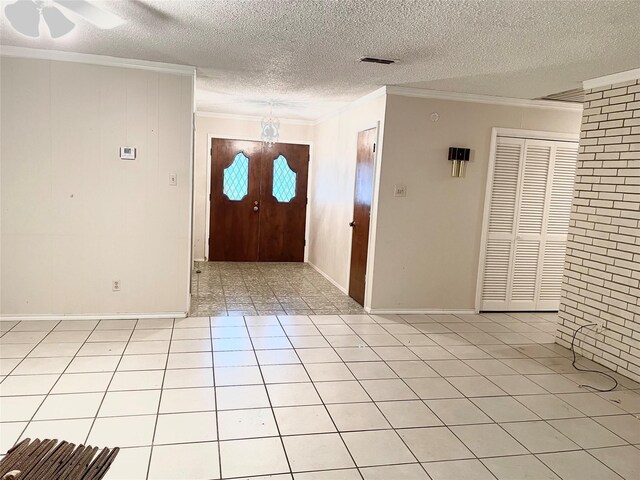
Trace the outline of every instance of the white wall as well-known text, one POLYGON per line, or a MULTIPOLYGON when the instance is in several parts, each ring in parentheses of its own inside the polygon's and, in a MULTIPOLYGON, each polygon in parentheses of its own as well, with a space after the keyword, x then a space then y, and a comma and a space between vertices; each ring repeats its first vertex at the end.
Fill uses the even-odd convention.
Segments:
MULTIPOLYGON (((208 186, 210 179, 207 173, 207 166, 210 147, 208 138, 223 138, 247 140, 260 140, 261 124, 260 120, 237 118, 199 114, 196 117, 195 174, 194 185, 194 213, 193 236, 194 259, 201 260, 205 259, 206 234, 207 224, 209 220, 207 216, 208 186)), ((291 123, 281 120, 280 143, 312 144, 312 126, 301 122, 291 123)))
POLYGON ((600 84, 586 91, 575 189, 569 231, 556 342, 568 348, 571 344, 576 330, 582 328, 577 338, 576 352, 640 383, 640 69, 622 74, 628 77, 611 85, 611 78, 591 80, 600 84))
POLYGON ((387 100, 377 225, 377 235, 373 275, 372 309, 377 310, 470 310, 474 308, 484 200, 492 127, 498 127, 572 133, 579 133, 581 112, 513 106, 494 105, 457 101, 389 95, 387 100), (470 148, 472 153, 465 178, 451 178, 447 155, 450 145, 470 148), (407 196, 403 198, 393 196, 394 184, 407 185, 407 196), (431 121, 430 116, 434 111, 440 115, 439 122, 431 121))
POLYGON ((348 289, 350 268, 351 238, 351 229, 347 224, 352 221, 358 132, 370 128, 380 121, 379 139, 381 137, 385 119, 385 95, 375 95, 371 97, 364 97, 336 115, 314 126, 314 149, 310 171, 310 226, 309 261, 329 277, 344 290, 348 289))
POLYGON ((190 247, 191 171, 191 123, 193 81, 192 76, 67 62, 2 57, 1 62, 1 151, 1 315, 133 314, 138 313, 187 312, 190 247), (119 146, 137 147, 138 158, 134 161, 119 160, 119 146), (169 186, 169 173, 177 173, 178 186, 169 186), (121 292, 112 292, 112 280, 121 280, 121 292))

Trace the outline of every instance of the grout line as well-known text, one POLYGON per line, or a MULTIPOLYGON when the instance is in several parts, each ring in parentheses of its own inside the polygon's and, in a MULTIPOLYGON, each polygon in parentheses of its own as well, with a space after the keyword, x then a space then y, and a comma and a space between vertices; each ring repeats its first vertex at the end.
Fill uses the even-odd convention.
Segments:
MULTIPOLYGON (((168 368, 169 358, 169 354, 172 340, 175 329, 175 317, 172 321, 171 333, 169 343, 169 349, 167 353, 165 363, 165 367, 163 371, 163 376, 160 389, 160 394, 158 400, 158 405, 156 413, 153 431, 152 435, 151 448, 149 455, 149 460, 148 460, 145 478, 148 479, 148 477, 154 452, 153 452, 155 444, 155 436, 157 431, 158 419, 159 419, 161 406, 164 389, 164 384, 168 368)), ((123 356, 124 358, 124 351, 123 356)), ((116 370, 117 373, 117 367, 116 370)))
POLYGON ((213 326, 211 322, 211 317, 207 317, 208 321, 211 347, 211 365, 213 380, 214 403, 216 423, 216 434, 217 444, 216 446, 218 454, 218 466, 220 479, 222 477, 222 460, 220 442, 220 428, 218 404, 218 392, 217 381, 215 377, 215 371, 214 340, 212 330, 213 326))
MULTIPOLYGON (((24 435, 29 426, 34 420, 35 417, 42 406, 47 400, 49 395, 53 390, 57 384, 76 357, 74 355, 66 366, 52 385, 48 392, 45 394, 43 399, 35 410, 29 421, 26 424, 20 435, 17 438, 16 443, 24 435)), ((34 351, 37 346, 41 344, 44 339, 53 332, 56 327, 62 322, 58 321, 54 326, 43 338, 30 352, 20 363, 25 359, 29 357, 27 356, 34 351)), ((96 329, 100 322, 99 320, 94 326, 92 333, 96 329)), ((76 352, 76 355, 82 347, 82 345, 76 352)), ((18 364, 16 368, 20 365, 18 364)))
MULTIPOLYGON (((335 430, 334 432, 327 432, 330 434, 337 434, 350 457, 355 469, 356 469, 362 480, 364 477, 344 439, 336 423, 318 389, 308 370, 306 365, 299 356, 298 352, 293 345, 286 331, 279 318, 276 316, 276 320, 284 333, 287 340, 292 346, 294 352, 306 374, 310 381, 305 383, 311 383, 311 384, 323 407, 325 412, 331 421, 335 430)), ((322 337, 322 332, 316 327, 322 337)), ((319 435, 319 433, 315 433, 312 435, 319 435)), ((298 408, 300 405, 296 405, 298 408)))
MULTIPOLYGON (((243 317, 246 330, 253 348, 252 350, 253 356, 255 360, 262 380, 269 404, 269 409, 274 422, 287 464, 289 473, 293 472, 292 467, 288 452, 287 452, 282 434, 275 413, 269 390, 266 385, 263 371, 256 354, 249 328, 246 321, 246 317, 243 317)), ((222 465, 221 467, 221 478, 222 476, 222 465)))
MULTIPOLYGON (((106 397, 109 392, 109 388, 116 374, 119 365, 121 361, 128 346, 129 342, 128 342, 124 349, 109 381, 105 389, 105 391, 101 401, 99 405, 90 427, 85 438, 85 444, 87 443, 99 414, 103 404, 106 397)), ((139 320, 135 319, 134 328, 132 329, 130 334, 129 339, 131 338, 139 320)), ((97 324, 99 325, 101 321, 97 324)))

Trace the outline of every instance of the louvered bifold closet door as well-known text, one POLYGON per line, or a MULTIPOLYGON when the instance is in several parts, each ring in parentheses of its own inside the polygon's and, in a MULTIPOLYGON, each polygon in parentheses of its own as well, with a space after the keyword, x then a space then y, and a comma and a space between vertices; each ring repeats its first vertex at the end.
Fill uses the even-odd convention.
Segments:
POLYGON ((481 310, 514 311, 557 310, 559 305, 567 236, 574 185, 578 143, 570 142, 497 137, 493 172, 489 172, 490 194, 482 288, 481 310))
POLYGON ((515 236, 515 228, 519 178, 525 143, 523 139, 497 137, 493 172, 489 172, 491 185, 486 247, 482 288, 482 302, 481 309, 486 310, 504 310, 508 309, 513 251, 515 236))
POLYGON ((557 310, 559 306, 563 271, 570 214, 574 188, 575 174, 578 149, 577 144, 570 142, 555 142, 555 153, 552 164, 551 183, 547 208, 546 223, 546 231, 538 299, 536 307, 539 310, 557 310))
POLYGON ((554 149, 553 142, 538 140, 526 140, 523 166, 520 181, 520 193, 517 204, 515 249, 509 306, 509 310, 535 310, 537 301, 539 285, 539 268, 544 251, 543 243, 550 165, 554 149))

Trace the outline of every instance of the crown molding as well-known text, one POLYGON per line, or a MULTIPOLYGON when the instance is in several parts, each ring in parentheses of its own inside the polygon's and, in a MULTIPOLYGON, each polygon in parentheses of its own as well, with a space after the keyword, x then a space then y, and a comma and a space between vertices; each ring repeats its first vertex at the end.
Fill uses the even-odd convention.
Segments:
POLYGON ((195 77, 196 71, 195 67, 191 66, 165 63, 134 59, 129 59, 117 57, 54 50, 36 49, 2 45, 0 48, 0 56, 7 57, 47 60, 80 63, 116 67, 138 69, 163 73, 168 73, 195 77))
POLYGON ((313 125, 317 125, 326 121, 350 109, 375 98, 382 96, 387 94, 388 87, 383 86, 359 98, 340 107, 336 110, 325 115, 313 122, 313 125))
POLYGON ((588 90, 601 87, 640 79, 640 68, 634 69, 587 80, 583 81, 583 89, 588 90))
POLYGON ((466 102, 497 105, 560 110, 573 111, 582 111, 583 105, 567 102, 544 100, 534 100, 515 98, 494 96, 430 90, 411 87, 393 86, 386 86, 386 93, 390 95, 395 95, 412 97, 466 102))
MULTIPOLYGON (((263 118, 261 116, 237 114, 202 111, 196 111, 196 115, 202 117, 222 119, 232 120, 249 121, 262 122, 263 118)), ((281 124, 296 125, 311 126, 315 124, 315 120, 292 119, 277 117, 281 124)))

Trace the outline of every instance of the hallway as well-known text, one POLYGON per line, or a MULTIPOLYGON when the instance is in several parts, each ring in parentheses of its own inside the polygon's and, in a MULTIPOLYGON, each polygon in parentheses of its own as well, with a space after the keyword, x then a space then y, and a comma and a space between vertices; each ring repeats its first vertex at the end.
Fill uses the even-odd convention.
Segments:
POLYGON ((196 266, 192 274, 192 295, 191 316, 278 315, 343 314, 364 314, 362 307, 342 292, 307 263, 266 263, 196 262, 196 266))

